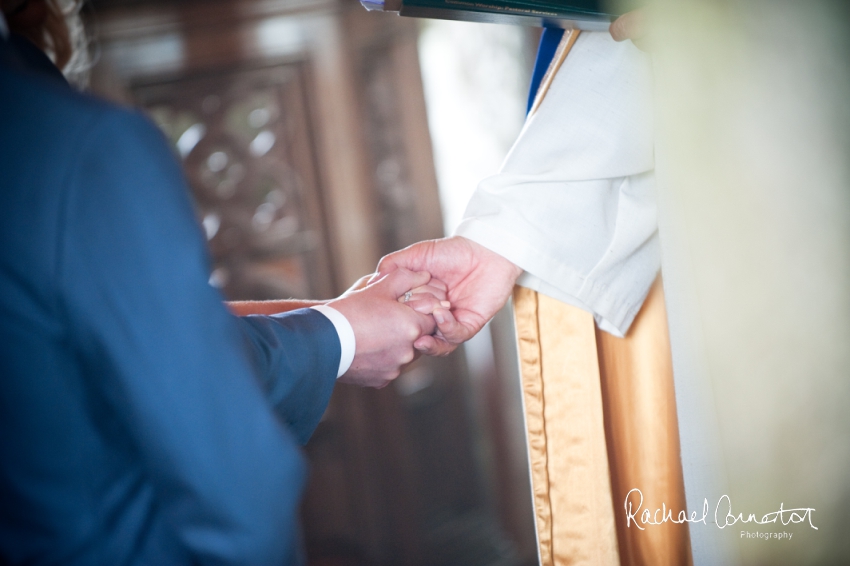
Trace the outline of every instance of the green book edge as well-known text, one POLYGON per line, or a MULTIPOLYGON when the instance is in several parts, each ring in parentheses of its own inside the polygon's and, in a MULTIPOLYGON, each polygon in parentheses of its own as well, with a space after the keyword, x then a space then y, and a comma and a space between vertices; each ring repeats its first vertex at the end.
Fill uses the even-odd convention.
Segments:
POLYGON ((561 1, 507 0, 402 0, 399 13, 404 16, 480 22, 582 29, 596 31, 607 30, 610 22, 620 14, 602 10, 600 1, 588 0, 561 1))

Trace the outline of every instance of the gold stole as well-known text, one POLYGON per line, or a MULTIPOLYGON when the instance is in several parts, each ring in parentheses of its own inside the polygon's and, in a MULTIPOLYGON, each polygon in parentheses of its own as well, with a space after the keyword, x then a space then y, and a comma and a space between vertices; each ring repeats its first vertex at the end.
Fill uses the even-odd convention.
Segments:
MULTIPOLYGON (((656 520, 662 520, 662 503, 677 519, 679 511, 686 509, 679 445, 671 356, 663 289, 659 276, 625 339, 597 330, 591 314, 521 286, 514 289, 514 300, 539 554, 542 566, 574 564, 640 566, 691 566, 692 560, 687 524, 664 523, 659 525, 626 525, 625 499, 632 488, 641 489, 643 505, 634 517, 639 521, 641 512, 648 508, 656 520)), ((531 108, 535 112, 580 32, 566 31, 531 108)), ((634 492, 630 499, 634 511, 641 499, 634 492)))

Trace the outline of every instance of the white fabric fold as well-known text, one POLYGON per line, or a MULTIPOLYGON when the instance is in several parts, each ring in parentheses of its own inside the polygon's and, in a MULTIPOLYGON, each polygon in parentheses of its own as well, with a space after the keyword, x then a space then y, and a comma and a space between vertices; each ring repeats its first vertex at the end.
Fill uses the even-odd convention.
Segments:
POLYGON ((480 182, 456 232, 506 257, 526 271, 517 283, 592 312, 601 329, 623 337, 642 304, 660 266, 655 195, 651 61, 629 42, 615 43, 607 32, 582 32, 562 66, 537 111, 527 121, 499 173, 480 182))

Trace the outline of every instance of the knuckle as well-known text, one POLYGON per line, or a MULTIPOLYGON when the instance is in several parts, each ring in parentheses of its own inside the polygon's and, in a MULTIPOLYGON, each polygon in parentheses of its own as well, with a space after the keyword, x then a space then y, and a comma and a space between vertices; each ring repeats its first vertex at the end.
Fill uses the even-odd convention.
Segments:
POLYGON ((400 360, 401 364, 404 365, 410 363, 415 358, 415 353, 413 349, 409 349, 402 354, 400 360))
POLYGON ((411 342, 419 338, 420 333, 419 328, 413 325, 409 325, 406 329, 404 334, 406 341, 411 342))

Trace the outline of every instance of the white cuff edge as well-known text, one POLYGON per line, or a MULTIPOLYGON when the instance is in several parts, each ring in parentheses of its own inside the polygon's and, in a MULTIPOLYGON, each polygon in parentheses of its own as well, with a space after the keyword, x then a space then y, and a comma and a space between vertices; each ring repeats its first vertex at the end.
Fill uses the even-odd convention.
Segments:
POLYGON ((347 372, 353 362, 356 349, 355 335, 352 326, 345 316, 335 309, 327 305, 318 305, 309 307, 321 313, 333 323, 339 338, 341 354, 339 367, 337 377, 338 378, 347 372))

